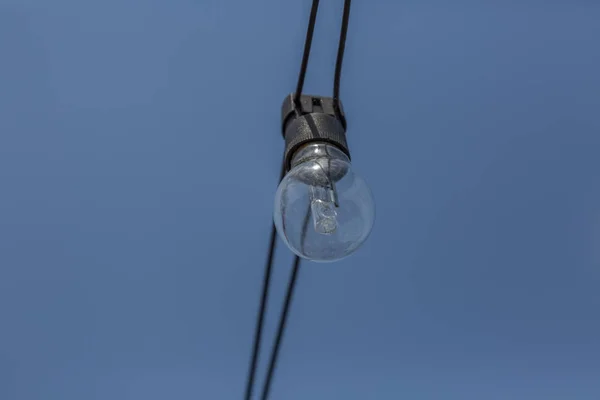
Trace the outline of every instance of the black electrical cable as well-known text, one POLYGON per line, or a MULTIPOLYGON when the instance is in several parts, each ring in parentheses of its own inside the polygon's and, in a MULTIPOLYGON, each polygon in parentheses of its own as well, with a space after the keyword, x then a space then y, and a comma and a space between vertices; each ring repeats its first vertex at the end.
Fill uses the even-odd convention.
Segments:
POLYGON ((335 69, 333 95, 334 106, 339 116, 340 109, 339 105, 340 93, 340 86, 342 67, 349 21, 351 0, 345 0, 344 5, 340 34, 335 69))
POLYGON ((294 101, 295 105, 299 107, 300 97, 301 96, 307 69, 310 53, 318 8, 319 4, 319 0, 313 0, 312 4, 306 36, 303 55, 299 74, 298 79, 296 91, 294 97, 294 101))
MULTIPOLYGON (((248 375, 245 396, 245 400, 251 400, 254 384, 262 335, 262 331, 264 323, 264 318, 268 296, 273 259, 274 251, 276 243, 276 230, 274 225, 272 225, 267 260, 265 267, 260 305, 256 323, 253 348, 248 375)), ((307 30, 301 66, 298 78, 297 87, 294 98, 294 104, 299 105, 300 98, 302 91, 306 74, 318 9, 319 4, 319 0, 313 0, 307 30)), ((299 264, 299 259, 297 256, 294 261, 294 272, 299 264)), ((285 163, 284 161, 279 182, 283 177, 285 173, 285 163)), ((282 326, 285 327, 285 321, 282 326)), ((275 362, 272 363, 274 368, 275 362)), ((268 375, 272 376, 272 372, 268 375)))
MULTIPOLYGON (((271 353, 267 375, 264 382, 261 400, 267 400, 269 394, 277 363, 280 348, 286 326, 289 310, 293 296, 301 259, 295 255, 292 270, 288 284, 284 305, 281 311, 275 341, 271 353)), ((301 246, 304 247, 310 215, 310 205, 309 205, 303 221, 301 236, 301 246)))
POLYGON ((300 257, 295 256, 292 270, 288 284, 285 301, 280 316, 277 334, 271 353, 267 375, 265 380, 261 397, 261 400, 267 400, 269 393, 277 362, 281 342, 286 328, 287 318, 296 283, 298 273, 300 264, 300 257))
MULTIPOLYGON (((264 322, 264 318, 268 296, 273 259, 276 242, 276 233, 274 224, 271 230, 270 243, 263 282, 261 301, 255 331, 254 344, 246 390, 246 400, 251 400, 264 322)), ((286 293, 285 301, 279 318, 278 329, 272 350, 268 369, 261 396, 261 400, 267 400, 277 363, 279 351, 285 330, 289 311, 297 279, 300 263, 300 258, 295 256, 291 274, 286 293)), ((341 73, 349 20, 351 0, 345 0, 335 70, 333 99, 337 114, 340 110, 339 100, 341 73)), ((313 0, 309 19, 300 71, 296 91, 294 95, 294 102, 298 109, 306 74, 318 8, 319 0, 313 0)), ((303 227, 302 242, 306 234, 309 212, 307 212, 303 227)), ((285 162, 281 170, 280 182, 285 174, 285 162)))
MULTIPOLYGON (((245 396, 245 400, 251 400, 259 354, 266 307, 268 300, 269 289, 273 262, 276 245, 276 229, 273 223, 271 227, 269 246, 267 258, 265 266, 260 304, 255 329, 253 348, 248 374, 245 396)), ((283 160, 282 164, 279 182, 282 180, 285 173, 285 163, 283 160)))

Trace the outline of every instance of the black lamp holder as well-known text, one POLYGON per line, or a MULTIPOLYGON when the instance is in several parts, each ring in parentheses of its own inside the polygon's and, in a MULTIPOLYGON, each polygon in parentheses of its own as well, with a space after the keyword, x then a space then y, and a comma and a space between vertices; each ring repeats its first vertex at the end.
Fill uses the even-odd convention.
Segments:
POLYGON ((301 95, 298 102, 294 101, 295 94, 291 94, 284 99, 282 107, 282 131, 285 141, 285 167, 288 171, 291 167, 291 161, 295 152, 302 146, 311 142, 325 142, 335 145, 350 158, 350 154, 346 139, 346 121, 341 102, 330 97, 307 95, 301 95))

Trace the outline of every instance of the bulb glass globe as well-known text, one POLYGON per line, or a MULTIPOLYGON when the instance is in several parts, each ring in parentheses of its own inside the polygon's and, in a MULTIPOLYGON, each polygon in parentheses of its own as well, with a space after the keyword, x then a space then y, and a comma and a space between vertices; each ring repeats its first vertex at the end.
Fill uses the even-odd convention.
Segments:
POLYGON ((348 157, 334 145, 318 142, 308 144, 296 151, 291 163, 292 167, 280 184, 275 197, 274 220, 279 235, 289 248, 300 257, 318 262, 330 262, 339 260, 353 253, 368 237, 373 226, 375 215, 374 201, 371 192, 363 179, 356 175, 353 171, 348 157))

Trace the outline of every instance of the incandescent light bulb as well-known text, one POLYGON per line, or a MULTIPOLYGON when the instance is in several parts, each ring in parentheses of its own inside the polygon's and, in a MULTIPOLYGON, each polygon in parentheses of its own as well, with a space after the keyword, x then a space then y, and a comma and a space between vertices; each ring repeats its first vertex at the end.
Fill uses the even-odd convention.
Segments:
POLYGON ((365 182, 353 172, 350 162, 350 154, 346 140, 346 122, 340 99, 319 96, 301 95, 298 99, 293 93, 284 100, 282 108, 282 129, 286 144, 284 163, 287 171, 276 192, 274 212, 274 222, 279 236, 296 255, 317 262, 330 262, 339 260, 353 253, 368 237, 373 226, 375 215, 374 200, 365 182))
POLYGON ((367 238, 373 226, 375 213, 372 195, 364 180, 354 173, 347 155, 333 145, 323 142, 310 142, 296 151, 291 160, 291 168, 280 184, 275 197, 274 220, 279 235, 293 252, 299 256, 316 262, 330 262, 344 258, 356 250, 367 238))

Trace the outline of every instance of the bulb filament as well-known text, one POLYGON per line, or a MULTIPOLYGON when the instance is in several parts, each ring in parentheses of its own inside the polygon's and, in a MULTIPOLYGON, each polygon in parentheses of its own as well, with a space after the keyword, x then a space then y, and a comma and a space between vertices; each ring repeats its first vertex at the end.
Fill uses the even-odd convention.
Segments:
POLYGON ((335 189, 335 187, 329 188, 318 186, 310 186, 311 202, 311 212, 315 231, 320 234, 329 235, 334 233, 337 228, 337 213, 336 208, 338 207, 337 196, 335 189))

